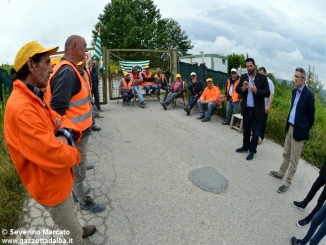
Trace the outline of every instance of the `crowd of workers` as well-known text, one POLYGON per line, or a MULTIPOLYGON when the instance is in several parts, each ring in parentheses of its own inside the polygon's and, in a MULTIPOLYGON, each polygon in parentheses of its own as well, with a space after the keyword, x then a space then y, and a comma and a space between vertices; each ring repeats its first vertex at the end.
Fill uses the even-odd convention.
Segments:
MULTIPOLYGON (((91 102, 93 93, 97 109, 101 110, 98 100, 98 86, 95 81, 98 77, 91 61, 87 68, 84 61, 87 48, 85 38, 73 34, 65 42, 64 55, 56 64, 50 65, 50 56, 56 53, 59 47, 45 48, 35 41, 25 44, 17 53, 12 70, 13 80, 13 91, 8 100, 5 111, 4 126, 5 138, 11 158, 24 185, 31 196, 49 212, 55 224, 62 230, 69 230, 71 233, 64 235, 67 239, 72 238, 75 244, 84 244, 83 238, 92 235, 96 232, 96 227, 91 224, 82 228, 74 214, 73 200, 79 203, 80 209, 92 212, 101 212, 105 210, 105 205, 97 203, 88 195, 91 187, 83 185, 88 171, 92 166, 87 166, 87 148, 89 136, 95 124, 94 110, 91 102)), ((221 91, 214 84, 211 78, 206 79, 206 86, 199 80, 194 72, 190 73, 191 79, 188 84, 182 80, 180 74, 176 74, 176 79, 171 85, 159 68, 154 76, 146 65, 144 73, 139 71, 134 66, 130 72, 125 72, 119 87, 124 104, 129 105, 136 92, 141 109, 145 107, 142 89, 146 90, 146 96, 152 96, 157 92, 159 96, 161 88, 166 91, 164 99, 160 102, 164 110, 178 97, 184 96, 187 89, 190 89, 190 97, 184 109, 188 116, 197 102, 200 114, 196 119, 206 122, 210 121, 213 108, 220 108, 224 100, 227 104, 226 118, 222 125, 229 125, 232 112, 237 114, 240 103, 243 120, 243 145, 234 151, 249 153, 245 159, 252 160, 257 152, 257 146, 264 138, 267 118, 274 95, 274 86, 267 76, 266 68, 261 67, 257 73, 255 61, 249 57, 246 61, 247 73, 239 77, 236 69, 231 69, 231 77, 227 80, 225 94, 221 96, 221 91)), ((270 175, 278 179, 286 179, 276 192, 284 193, 290 186, 298 164, 304 142, 308 138, 310 130, 314 123, 314 97, 305 84, 306 74, 303 68, 295 68, 294 80, 297 89, 293 89, 291 106, 286 123, 286 137, 284 147, 283 162, 278 171, 270 171, 270 175)), ((317 205, 308 217, 298 222, 298 226, 304 226, 311 223, 309 231, 302 240, 291 237, 291 244, 317 244, 326 235, 326 205, 322 206, 326 198, 325 183, 325 164, 307 196, 302 202, 294 201, 292 206, 304 209, 323 185, 324 189, 319 198, 317 205)))

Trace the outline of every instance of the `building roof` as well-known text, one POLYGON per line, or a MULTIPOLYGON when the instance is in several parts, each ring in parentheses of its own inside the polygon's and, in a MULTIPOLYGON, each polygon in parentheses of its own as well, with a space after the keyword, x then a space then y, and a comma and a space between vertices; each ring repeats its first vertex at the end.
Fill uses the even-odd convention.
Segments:
MULTIPOLYGON (((218 54, 204 54, 204 57, 213 57, 220 58, 228 60, 228 57, 227 56, 223 56, 218 54)), ((180 58, 201 58, 202 56, 202 54, 199 54, 195 55, 190 55, 184 56, 180 56, 180 58)))

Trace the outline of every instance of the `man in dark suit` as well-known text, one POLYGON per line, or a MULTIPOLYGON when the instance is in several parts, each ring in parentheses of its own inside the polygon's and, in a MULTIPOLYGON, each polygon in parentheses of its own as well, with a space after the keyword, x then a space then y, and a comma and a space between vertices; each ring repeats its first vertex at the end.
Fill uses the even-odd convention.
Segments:
POLYGON ((256 72, 256 68, 254 59, 248 58, 245 60, 248 73, 241 76, 240 81, 236 88, 236 92, 239 94, 242 94, 241 113, 243 116, 243 144, 241 148, 236 149, 236 152, 250 152, 246 159, 248 160, 252 160, 256 151, 261 124, 265 113, 265 105, 264 98, 269 97, 270 93, 268 84, 267 77, 263 75, 256 72), (253 133, 250 140, 251 130, 253 133))
POLYGON ((291 184, 291 181, 297 169, 298 163, 304 144, 304 140, 308 139, 310 130, 314 123, 314 116, 315 112, 314 97, 311 91, 305 86, 306 76, 305 70, 302 68, 296 68, 294 78, 295 84, 297 88, 293 90, 292 95, 291 109, 288 115, 286 126, 286 136, 284 145, 283 162, 278 172, 276 171, 270 171, 270 175, 281 180, 287 173, 286 180, 282 186, 278 188, 277 193, 285 193, 291 184))

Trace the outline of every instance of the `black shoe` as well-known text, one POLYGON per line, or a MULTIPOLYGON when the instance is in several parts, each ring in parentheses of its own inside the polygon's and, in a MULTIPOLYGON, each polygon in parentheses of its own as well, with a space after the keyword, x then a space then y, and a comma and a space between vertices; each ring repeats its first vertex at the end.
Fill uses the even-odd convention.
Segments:
MULTIPOLYGON (((88 186, 84 186, 84 188, 85 194, 91 193, 90 192, 90 187, 88 186)), ((78 202, 77 198, 76 197, 72 191, 72 197, 74 202, 78 202)))
POLYGON ((167 104, 164 102, 160 102, 160 103, 164 109, 165 110, 167 110, 167 104))
POLYGON ((94 126, 92 126, 92 131, 100 131, 101 129, 102 128, 96 125, 94 126))
POLYGON ((303 227, 309 224, 310 223, 310 219, 309 221, 306 217, 305 219, 301 220, 298 221, 297 224, 298 227, 303 227))
POLYGON ((278 174, 276 171, 271 171, 270 170, 269 175, 279 179, 282 179, 283 177, 279 175, 278 174))
POLYGON ((187 115, 190 115, 190 112, 191 108, 189 106, 187 109, 187 115))
POLYGON ((139 107, 144 108, 145 108, 145 102, 144 101, 139 103, 139 107))
POLYGON ((83 233, 82 238, 85 238, 92 235, 96 232, 96 227, 93 225, 88 225, 90 226, 82 227, 83 229, 83 233))
POLYGON ((290 241, 291 243, 291 245, 300 245, 301 240, 299 239, 294 238, 296 237, 292 237, 290 241))
POLYGON ((127 105, 130 106, 131 105, 131 101, 129 101, 131 100, 127 101, 127 105))
POLYGON ((244 147, 239 147, 241 148, 236 149, 236 152, 240 153, 244 152, 248 152, 248 149, 244 147))
POLYGON ((200 121, 205 122, 211 121, 210 120, 210 118, 205 118, 200 121))
POLYGON ((199 115, 201 116, 196 117, 196 119, 201 120, 205 118, 205 116, 203 115, 199 115))
POLYGON ((221 124, 224 125, 230 125, 230 123, 225 121, 222 121, 221 124))
POLYGON ((303 202, 293 201, 292 204, 292 206, 303 210, 304 208, 305 210, 306 205, 303 204, 303 202))
POLYGON ((253 159, 254 155, 253 151, 252 153, 251 151, 248 156, 247 155, 246 160, 248 160, 248 161, 253 159))
POLYGON ((105 205, 101 204, 99 204, 94 201, 88 196, 86 196, 86 199, 85 204, 79 203, 81 211, 82 210, 90 211, 95 213, 104 211, 106 209, 105 205))
POLYGON ((283 193, 287 191, 289 187, 288 187, 284 185, 282 185, 282 186, 278 188, 277 192, 279 193, 283 193))
POLYGON ((126 100, 125 102, 124 100, 123 105, 123 106, 127 106, 128 105, 126 100))

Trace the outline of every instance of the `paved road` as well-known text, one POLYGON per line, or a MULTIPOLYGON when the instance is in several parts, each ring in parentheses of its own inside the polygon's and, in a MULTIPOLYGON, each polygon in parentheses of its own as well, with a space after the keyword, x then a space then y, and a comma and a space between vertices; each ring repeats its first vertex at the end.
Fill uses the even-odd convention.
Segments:
MULTIPOLYGON (((197 112, 187 117, 181 106, 164 111, 156 99, 149 99, 146 109, 141 109, 137 105, 125 107, 115 101, 103 106, 105 118, 97 120, 103 131, 93 133, 90 139, 89 152, 89 161, 95 164, 94 170, 88 170, 87 184, 93 189, 90 194, 96 201, 107 204, 107 210, 102 213, 94 214, 83 211, 76 205, 78 217, 82 225, 95 224, 99 231, 88 240, 89 244, 139 245, 201 245, 233 245, 237 244, 260 245, 288 244, 291 236, 303 237, 308 228, 298 228, 295 223, 306 216, 316 204, 317 197, 304 211, 291 207, 291 201, 300 200, 305 196, 318 174, 316 169, 302 160, 288 192, 280 195, 276 191, 282 182, 269 176, 268 171, 278 169, 282 161, 282 147, 268 140, 258 147, 258 153, 252 161, 245 161, 246 154, 236 153, 235 149, 242 145, 242 134, 221 124, 221 119, 214 116, 210 122, 203 123, 195 119, 197 112), (194 169, 211 165, 228 179, 229 186, 222 194, 215 194, 204 191, 189 181, 188 176, 194 169)), ((32 199, 26 207, 28 213, 24 219, 29 223, 22 229, 41 229, 45 227, 53 229, 53 224, 48 214, 37 204, 32 199)))

